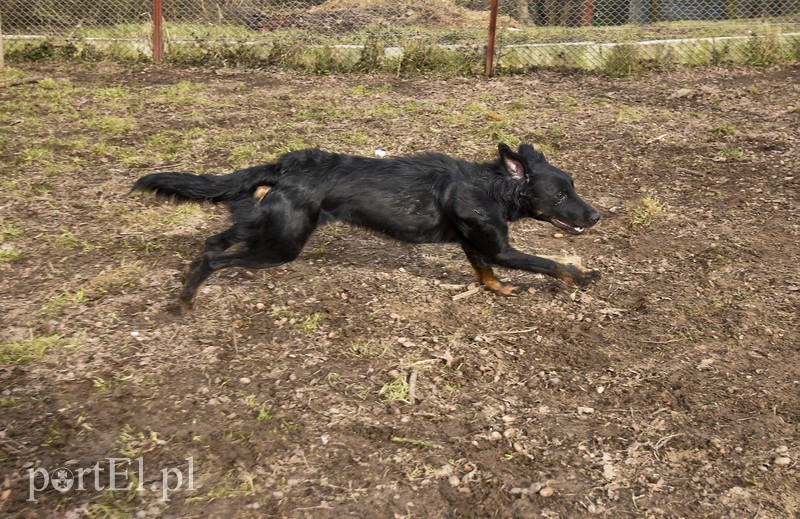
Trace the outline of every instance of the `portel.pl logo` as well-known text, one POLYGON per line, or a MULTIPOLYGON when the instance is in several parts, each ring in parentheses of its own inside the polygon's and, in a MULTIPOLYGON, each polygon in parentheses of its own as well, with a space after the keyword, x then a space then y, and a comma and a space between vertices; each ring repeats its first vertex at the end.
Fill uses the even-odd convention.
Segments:
POLYGON ((193 457, 185 458, 188 466, 185 470, 175 467, 161 468, 160 477, 145 480, 143 457, 135 458, 107 458, 91 467, 72 470, 64 467, 57 468, 49 472, 41 467, 28 469, 29 479, 29 496, 27 501, 36 502, 37 493, 52 489, 62 493, 87 490, 102 491, 106 490, 115 491, 160 491, 162 500, 166 502, 170 501, 170 494, 182 490, 194 490, 194 468, 193 457))

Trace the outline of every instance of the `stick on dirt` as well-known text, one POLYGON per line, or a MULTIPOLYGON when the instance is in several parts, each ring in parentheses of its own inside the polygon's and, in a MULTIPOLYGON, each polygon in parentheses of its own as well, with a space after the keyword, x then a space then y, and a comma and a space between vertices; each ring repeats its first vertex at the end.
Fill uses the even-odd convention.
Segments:
POLYGON ((416 398, 416 383, 418 375, 418 369, 412 369, 410 373, 408 382, 409 386, 408 391, 408 396, 407 401, 408 399, 409 404, 414 405, 416 398))
POLYGON ((29 78, 20 79, 11 81, 0 84, 0 88, 4 88, 22 85, 32 83, 36 83, 42 80, 44 77, 31 77, 29 78))

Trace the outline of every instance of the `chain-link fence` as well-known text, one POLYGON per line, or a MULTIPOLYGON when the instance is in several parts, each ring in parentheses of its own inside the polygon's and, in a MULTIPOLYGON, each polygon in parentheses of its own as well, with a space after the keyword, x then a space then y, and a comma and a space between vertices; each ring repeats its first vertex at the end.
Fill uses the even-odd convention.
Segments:
POLYGON ((499 68, 520 69, 539 67, 559 67, 598 70, 615 75, 622 75, 647 66, 718 64, 728 62, 759 64, 800 60, 800 0, 519 0, 501 2, 501 12, 512 20, 498 34, 499 68))
MULTIPOLYGON (((104 0, 3 0, 0 10, 7 53, 11 56, 36 57, 36 50, 58 48, 52 43, 65 43, 73 54, 100 51, 136 58, 153 56, 154 4, 163 4, 163 39, 166 45, 166 59, 186 63, 273 65, 319 70, 444 69, 457 72, 482 71, 490 16, 490 0, 430 0, 425 3, 381 0, 104 0)), ((515 71, 546 67, 598 70, 613 74, 624 74, 649 65, 722 63, 726 62, 763 63, 800 60, 800 0, 500 0, 494 61, 498 71, 515 71)))

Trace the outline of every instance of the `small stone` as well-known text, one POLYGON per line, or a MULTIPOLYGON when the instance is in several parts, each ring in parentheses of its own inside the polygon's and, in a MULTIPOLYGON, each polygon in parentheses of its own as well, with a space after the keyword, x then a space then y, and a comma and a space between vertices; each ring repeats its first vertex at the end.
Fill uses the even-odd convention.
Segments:
POLYGON ((262 311, 265 309, 265 305, 262 303, 258 303, 255 305, 257 310, 262 311))
POLYGON ((554 233, 553 236, 554 238, 559 239, 564 237, 564 234, 562 233, 554 233))
POLYGON ((452 475, 448 478, 448 482, 451 486, 455 487, 459 486, 460 482, 460 478, 456 475, 452 475))
POLYGON ((539 495, 543 497, 548 497, 552 496, 554 492, 553 488, 549 486, 545 486, 539 490, 539 495))
POLYGON ((500 432, 496 431, 492 431, 490 438, 491 440, 496 441, 500 440, 504 437, 503 436, 500 432))
POLYGON ((247 377, 241 377, 239 380, 240 383, 245 384, 249 384, 251 383, 251 379, 247 377))
POLYGON ((788 446, 784 445, 777 447, 775 450, 776 453, 781 454, 788 452, 788 446))
POLYGON ((605 387, 603 386, 597 386, 595 389, 598 395, 599 394, 603 394, 604 390, 605 392, 605 387))
POLYGON ((527 488, 515 487, 510 489, 510 493, 513 495, 524 495, 528 494, 529 490, 527 488))
POLYGON ((715 359, 709 358, 706 359, 704 359, 697 365, 697 369, 702 371, 705 370, 710 370, 712 365, 715 359))
POLYGON ((774 459, 773 463, 777 466, 787 466, 791 464, 792 462, 791 458, 785 456, 781 456, 774 459))
POLYGON ((579 406, 577 409, 578 414, 581 415, 586 414, 590 414, 594 413, 594 409, 591 407, 583 406, 579 406))
POLYGON ((672 99, 684 98, 688 97, 692 97, 696 94, 692 89, 688 88, 679 89, 669 96, 672 99))
POLYGON ((273 491, 272 493, 272 497, 276 499, 281 499, 284 497, 284 493, 280 491, 273 491))

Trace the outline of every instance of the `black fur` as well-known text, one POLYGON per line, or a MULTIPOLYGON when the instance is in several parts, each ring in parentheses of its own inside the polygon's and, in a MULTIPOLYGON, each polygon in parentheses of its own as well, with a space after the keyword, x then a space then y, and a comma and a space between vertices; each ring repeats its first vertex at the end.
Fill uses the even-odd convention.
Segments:
POLYGON ((521 145, 517 152, 500 143, 498 159, 482 164, 433 153, 388 159, 366 158, 310 149, 286 154, 275 162, 218 176, 177 173, 155 173, 138 179, 132 190, 153 191, 159 196, 185 200, 222 202, 228 205, 234 217, 234 226, 206 240, 206 252, 190 265, 180 300, 190 306, 200 285, 216 270, 234 266, 253 268, 272 267, 295 260, 317 226, 338 220, 372 229, 402 241, 417 243, 460 243, 481 283, 498 292, 509 295, 517 289, 498 282, 491 269, 493 265, 542 273, 582 287, 600 278, 599 273, 523 253, 509 246, 507 222, 529 217, 549 222, 570 233, 579 234, 599 221, 601 215, 576 194, 571 176, 548 163, 543 155, 528 145, 521 145), (272 188, 260 200, 252 196, 261 185, 272 188), (232 245, 240 243, 242 247, 227 251, 232 245))

